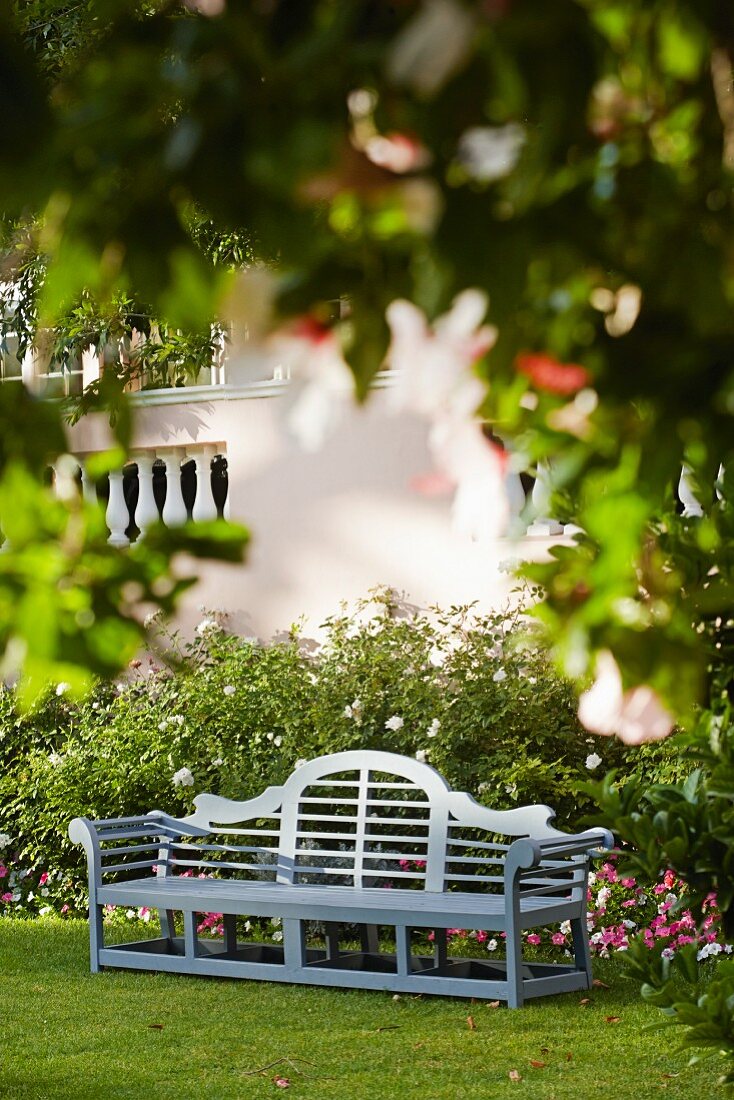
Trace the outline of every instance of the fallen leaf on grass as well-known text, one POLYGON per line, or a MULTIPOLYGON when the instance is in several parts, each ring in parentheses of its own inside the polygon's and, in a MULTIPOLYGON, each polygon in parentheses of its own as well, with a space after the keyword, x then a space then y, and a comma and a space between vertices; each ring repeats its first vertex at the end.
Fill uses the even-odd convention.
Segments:
POLYGON ((542 1054, 546 1054, 550 1053, 550 1048, 546 1047, 542 1047, 541 1046, 540 1051, 542 1054))
POLYGON ((499 1000, 494 1001, 487 1002, 487 1003, 486 1007, 493 1008, 497 1008, 501 1005, 499 1000))
POLYGON ((573 1059, 573 1053, 571 1052, 567 1052, 565 1058, 566 1061, 569 1062, 573 1059))
POLYGON ((579 1006, 584 1007, 588 1006, 591 1002, 591 999, 587 997, 588 998, 584 998, 579 1001, 579 1006))
POLYGON ((613 1016, 607 1016, 605 1019, 608 1024, 611 1024, 621 1022, 621 1017, 612 1015, 613 1016))
POLYGON ((681 1073, 664 1073, 660 1075, 662 1079, 673 1079, 679 1077, 681 1073))
POLYGON ((539 1069, 540 1068, 546 1068, 547 1063, 543 1061, 531 1059, 529 1063, 531 1067, 539 1069))
POLYGON ((476 1031, 476 1026, 475 1021, 471 1015, 467 1016, 467 1026, 470 1031, 476 1031))
POLYGON ((149 1030, 150 1029, 159 1030, 163 1030, 164 1026, 164 1025, 156 1023, 148 1025, 149 1030))
POLYGON ((272 1080, 276 1087, 283 1088, 290 1088, 290 1083, 289 1079, 281 1076, 277 1076, 272 1080))
POLYGON ((400 1029, 403 1025, 388 1025, 386 1026, 382 1026, 375 1029, 376 1032, 382 1032, 390 1030, 395 1030, 400 1029))
POLYGON ((508 1076, 510 1080, 514 1082, 518 1082, 522 1080, 522 1076, 518 1070, 514 1069, 509 1071, 508 1076))
POLYGON ((593 979, 593 987, 605 989, 609 989, 610 987, 609 985, 598 979, 593 979))

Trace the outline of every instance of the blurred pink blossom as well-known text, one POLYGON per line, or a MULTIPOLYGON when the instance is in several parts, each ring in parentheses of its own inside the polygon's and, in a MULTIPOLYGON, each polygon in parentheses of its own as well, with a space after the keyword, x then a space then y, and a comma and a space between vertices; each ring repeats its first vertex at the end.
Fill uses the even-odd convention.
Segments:
POLYGON ((494 345, 497 330, 482 323, 487 307, 487 296, 479 290, 469 288, 457 296, 450 310, 430 325, 422 311, 408 301, 398 300, 391 303, 386 314, 392 337, 387 359, 395 372, 395 383, 391 391, 395 411, 412 411, 430 422, 429 447, 436 466, 436 473, 418 478, 417 489, 431 495, 454 486, 453 516, 455 529, 470 538, 491 539, 504 533, 509 513, 504 482, 506 456, 500 448, 485 437, 477 413, 486 390, 473 366, 494 345))
POLYGON ((615 733, 624 743, 635 745, 668 737, 674 726, 674 719, 661 702, 656 692, 647 685, 641 685, 624 692, 620 670, 611 652, 604 650, 597 655, 596 678, 592 687, 582 694, 579 701, 578 715, 581 722, 590 732, 608 736, 615 733))

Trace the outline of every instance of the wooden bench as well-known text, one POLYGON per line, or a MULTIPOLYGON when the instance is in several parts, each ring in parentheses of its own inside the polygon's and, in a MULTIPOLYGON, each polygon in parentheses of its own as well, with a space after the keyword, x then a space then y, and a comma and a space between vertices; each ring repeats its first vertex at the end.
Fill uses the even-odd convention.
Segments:
POLYGON ((571 836, 552 827, 553 810, 539 805, 498 812, 480 805, 466 793, 454 792, 433 768, 409 758, 378 751, 348 751, 316 759, 298 768, 282 787, 269 787, 260 797, 240 802, 205 793, 195 797, 195 814, 179 820, 157 810, 142 817, 95 821, 77 817, 68 828, 71 840, 84 846, 89 862, 91 971, 107 966, 299 983, 506 1000, 512 1008, 522 1005, 524 998, 590 988, 591 969, 586 922, 587 877, 590 859, 613 842, 604 829, 571 836), (157 909, 161 925, 161 937, 113 946, 104 945, 102 915, 104 905, 157 909), (565 921, 571 925, 573 963, 523 963, 521 931, 565 921), (446 930, 455 927, 505 934, 506 960, 448 957, 446 930), (237 916, 282 918, 283 945, 238 942, 237 916), (223 913, 223 940, 198 936, 199 914, 223 913), (306 947, 305 926, 312 920, 326 925, 325 949, 306 947), (412 952, 411 928, 434 932, 433 954, 412 952), (381 952, 376 932, 381 926, 394 929, 395 952, 381 952), (339 928, 352 925, 351 940, 361 939, 360 950, 342 948, 339 928), (183 914, 183 937, 175 934, 174 913, 183 914))

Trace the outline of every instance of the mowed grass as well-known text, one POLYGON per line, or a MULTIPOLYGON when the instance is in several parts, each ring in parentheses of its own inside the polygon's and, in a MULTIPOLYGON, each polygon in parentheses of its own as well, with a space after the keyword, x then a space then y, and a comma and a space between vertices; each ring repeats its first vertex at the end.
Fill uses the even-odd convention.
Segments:
POLYGON ((725 1094, 717 1084, 719 1060, 688 1068, 686 1056, 675 1052, 677 1036, 672 1032, 642 1032, 659 1014, 641 1002, 635 984, 622 976, 616 963, 597 964, 596 974, 611 987, 593 989, 588 1006, 580 1005, 583 993, 546 998, 515 1012, 478 1002, 351 991, 117 971, 89 974, 85 923, 46 920, 31 922, 0 921, 0 1096, 26 1100, 120 1098, 160 1100, 245 1100, 282 1094, 273 1079, 278 1075, 290 1079, 289 1096, 306 1100, 451 1100, 519 1096, 549 1100, 638 1100, 660 1096, 693 1099, 725 1094), (509 1071, 517 1071, 523 1079, 513 1082, 509 1071))

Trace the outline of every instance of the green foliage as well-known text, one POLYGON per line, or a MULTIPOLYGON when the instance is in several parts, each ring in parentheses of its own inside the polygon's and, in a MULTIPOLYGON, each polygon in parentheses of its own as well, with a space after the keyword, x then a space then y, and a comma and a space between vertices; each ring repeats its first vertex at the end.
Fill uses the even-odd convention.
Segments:
MULTIPOLYGON (((224 632, 214 617, 203 619, 194 642, 181 647, 178 638, 160 638, 175 660, 177 671, 140 661, 129 683, 100 684, 90 696, 75 703, 63 686, 44 695, 25 719, 14 714, 11 692, 0 693, 0 745, 6 768, 0 780, 0 829, 8 833, 28 866, 80 874, 80 852, 69 844, 65 830, 72 816, 107 817, 143 813, 157 806, 177 815, 192 811, 192 795, 204 789, 239 799, 258 795, 267 785, 282 783, 300 759, 360 746, 420 756, 438 768, 455 787, 469 790, 488 805, 506 808, 529 802, 549 802, 558 812, 561 826, 573 826, 591 802, 576 792, 585 774, 590 745, 578 734, 570 685, 559 679, 542 648, 528 636, 520 613, 484 616, 464 608, 422 616, 398 603, 386 592, 329 621, 321 647, 295 633, 265 646, 224 632), (173 778, 184 768, 192 774, 182 782, 173 778)), ((613 741, 600 748, 606 766, 637 767, 649 780, 680 772, 674 745, 639 750, 631 761, 613 741)))
POLYGON ((731 1061, 734 1048, 734 1016, 731 1011, 734 1000, 734 960, 726 957, 704 967, 698 965, 696 944, 679 949, 672 957, 665 957, 663 942, 651 951, 640 942, 631 944, 627 962, 629 973, 642 982, 642 996, 649 1002, 662 1010, 666 1019, 656 1027, 683 1027, 681 1047, 706 1051, 692 1056, 691 1063, 723 1054, 727 1056, 727 1068, 720 1079, 721 1083, 734 1084, 734 1069, 731 1061))
POLYGON ((637 779, 622 781, 611 772, 598 784, 586 783, 585 790, 598 802, 603 820, 631 847, 626 856, 626 866, 646 876, 655 876, 666 866, 678 874, 689 884, 688 902, 699 914, 709 894, 715 891, 725 933, 733 939, 734 929, 734 812, 731 798, 734 776, 734 731, 728 711, 718 719, 707 713, 695 734, 683 739, 684 754, 691 765, 698 764, 683 784, 665 783, 649 786, 637 779))

